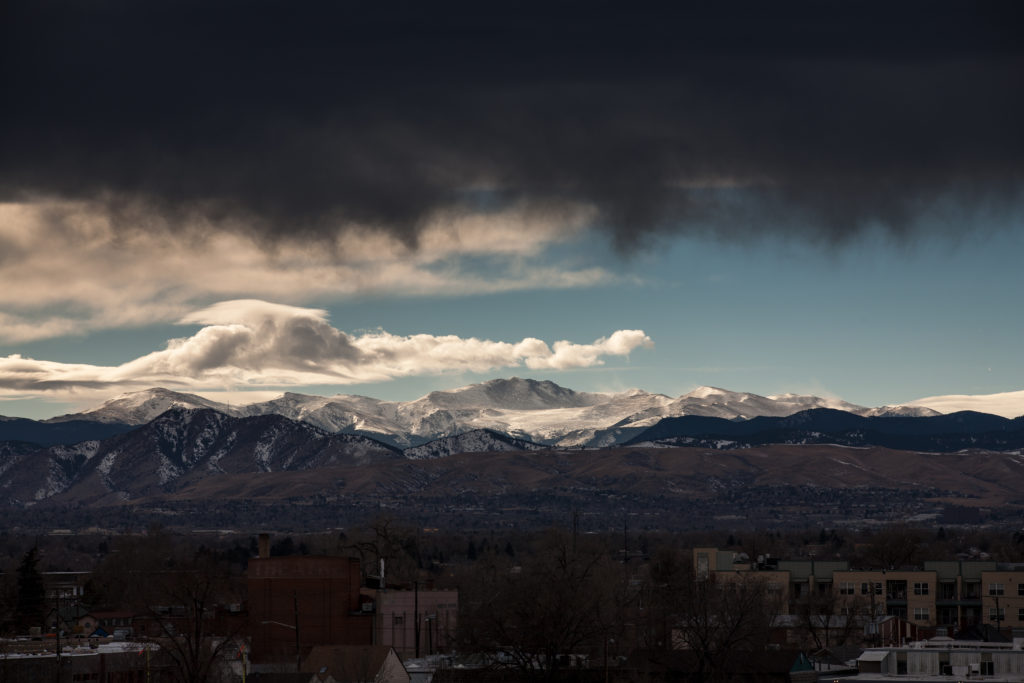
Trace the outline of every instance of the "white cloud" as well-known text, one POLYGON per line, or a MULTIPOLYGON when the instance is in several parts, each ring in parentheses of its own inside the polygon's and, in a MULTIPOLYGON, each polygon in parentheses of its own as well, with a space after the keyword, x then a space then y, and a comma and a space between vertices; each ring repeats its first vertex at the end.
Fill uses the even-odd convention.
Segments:
POLYGON ((942 413, 950 413, 967 410, 998 415, 1009 418, 1013 418, 1024 415, 1024 391, 1017 391, 982 395, 948 395, 927 397, 910 402, 906 405, 927 407, 942 413))
POLYGON ((198 219, 183 225, 169 225, 143 205, 132 209, 140 228, 115 228, 102 202, 39 201, 0 204, 0 324, 0 343, 29 341, 103 329, 173 321, 200 305, 215 300, 254 297, 302 302, 367 294, 414 296, 481 294, 520 290, 587 287, 612 279, 602 268, 547 268, 539 257, 550 245, 578 237, 594 214, 592 208, 570 205, 535 207, 523 205, 486 213, 452 210, 436 214, 424 227, 415 247, 387 233, 353 225, 341 229, 333 243, 280 242, 270 246, 248 237, 252 232, 226 225, 211 227, 198 219), (486 274, 473 269, 473 257, 489 256, 486 274))
POLYGON ((221 302, 181 317, 181 322, 205 325, 192 336, 170 340, 164 348, 116 366, 59 363, 14 355, 0 358, 0 394, 77 396, 83 392, 109 393, 156 385, 173 385, 192 389, 229 390, 233 388, 331 385, 382 381, 398 377, 468 371, 481 372, 513 366, 553 370, 601 365, 607 356, 623 356, 638 348, 653 347, 651 339, 640 330, 619 330, 588 345, 559 340, 550 345, 534 337, 512 342, 423 334, 400 336, 382 330, 356 336, 330 326, 324 310, 295 307, 249 299, 221 302))

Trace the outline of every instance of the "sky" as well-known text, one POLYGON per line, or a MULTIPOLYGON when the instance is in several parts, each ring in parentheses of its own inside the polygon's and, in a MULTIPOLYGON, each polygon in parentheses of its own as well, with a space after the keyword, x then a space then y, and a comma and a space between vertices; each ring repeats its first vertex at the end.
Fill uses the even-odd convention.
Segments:
POLYGON ((354 393, 398 401, 497 377, 534 377, 586 392, 638 388, 677 396, 703 384, 760 394, 809 393, 874 406, 945 396, 1024 392, 1024 274, 1024 43, 1019 2, 563 3, 90 2, 11 1, 0 9, 0 71, 6 97, 0 124, 0 415, 42 418, 94 405, 117 394, 157 386, 238 402, 264 400, 285 391, 320 394, 354 393))

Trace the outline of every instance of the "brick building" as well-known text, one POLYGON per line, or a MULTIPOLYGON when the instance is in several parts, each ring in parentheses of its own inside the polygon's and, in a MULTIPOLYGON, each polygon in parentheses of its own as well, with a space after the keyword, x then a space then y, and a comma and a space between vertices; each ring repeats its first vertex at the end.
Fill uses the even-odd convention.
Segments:
POLYGON ((357 558, 300 556, 274 557, 261 556, 250 561, 248 569, 249 625, 252 638, 251 657, 254 662, 295 661, 318 645, 372 645, 373 616, 371 600, 360 595, 361 579, 360 563, 357 558))

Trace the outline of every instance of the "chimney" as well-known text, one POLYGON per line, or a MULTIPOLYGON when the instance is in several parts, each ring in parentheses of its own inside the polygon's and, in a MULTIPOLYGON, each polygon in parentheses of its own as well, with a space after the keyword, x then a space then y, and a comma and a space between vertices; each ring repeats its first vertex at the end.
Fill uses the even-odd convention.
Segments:
POLYGON ((269 533, 260 533, 258 536, 258 558, 270 558, 270 543, 269 539, 270 537, 269 533))

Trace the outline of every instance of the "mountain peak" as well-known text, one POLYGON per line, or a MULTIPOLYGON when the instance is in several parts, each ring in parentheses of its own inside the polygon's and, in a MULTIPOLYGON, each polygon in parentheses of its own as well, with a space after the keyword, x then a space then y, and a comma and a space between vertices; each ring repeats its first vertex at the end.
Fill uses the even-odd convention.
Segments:
POLYGON ((592 405, 604 395, 582 393, 563 387, 549 380, 538 380, 514 377, 506 379, 495 379, 450 390, 433 392, 413 403, 427 403, 438 407, 450 409, 487 408, 489 409, 536 410, 582 407, 592 405))
POLYGON ((225 405, 191 394, 177 392, 161 387, 147 389, 126 393, 106 401, 98 407, 77 414, 55 417, 47 422, 59 422, 77 419, 84 419, 97 422, 136 425, 146 424, 171 408, 208 408, 224 412, 230 412, 230 408, 225 405))
POLYGON ((738 393, 711 386, 700 386, 685 395, 681 398, 707 399, 708 398, 718 396, 735 396, 740 395, 738 393))

